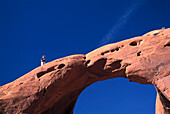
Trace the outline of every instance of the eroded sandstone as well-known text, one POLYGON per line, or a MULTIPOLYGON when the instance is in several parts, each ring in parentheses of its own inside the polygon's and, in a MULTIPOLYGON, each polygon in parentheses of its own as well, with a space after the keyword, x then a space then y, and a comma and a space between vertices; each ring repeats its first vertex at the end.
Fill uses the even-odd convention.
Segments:
POLYGON ((97 49, 91 52, 86 55, 74 55, 55 60, 37 68, 12 82, 0 87, 0 113, 29 113, 33 114, 48 113, 52 113, 65 114, 72 113, 77 99, 81 92, 88 86, 95 82, 118 77, 122 77, 127 78, 131 81, 143 84, 153 84, 157 90, 156 109, 157 114, 170 114, 170 29, 162 29, 158 30, 152 31, 142 36, 137 37, 112 44, 107 45, 97 49))

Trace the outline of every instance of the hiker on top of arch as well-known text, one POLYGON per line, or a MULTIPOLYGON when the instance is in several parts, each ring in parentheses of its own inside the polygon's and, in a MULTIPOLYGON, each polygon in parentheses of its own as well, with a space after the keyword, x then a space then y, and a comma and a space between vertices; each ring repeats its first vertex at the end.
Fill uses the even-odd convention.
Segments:
POLYGON ((43 55, 41 59, 41 66, 45 64, 45 56, 43 55))

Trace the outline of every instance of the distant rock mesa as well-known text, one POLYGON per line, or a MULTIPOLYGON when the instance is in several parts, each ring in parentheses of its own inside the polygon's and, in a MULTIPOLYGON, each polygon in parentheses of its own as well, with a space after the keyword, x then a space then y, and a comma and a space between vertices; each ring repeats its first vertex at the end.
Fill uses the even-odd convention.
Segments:
POLYGON ((0 114, 57 114, 72 114, 77 99, 81 92, 88 86, 95 82, 118 77, 122 77, 127 78, 131 81, 143 84, 153 84, 157 90, 156 107, 156 114, 170 114, 170 28, 166 29, 163 29, 152 31, 142 36, 137 37, 116 43, 106 45, 91 52, 85 55, 74 55, 55 60, 37 68, 28 73, 12 82, 7 84, 0 87, 0 114))

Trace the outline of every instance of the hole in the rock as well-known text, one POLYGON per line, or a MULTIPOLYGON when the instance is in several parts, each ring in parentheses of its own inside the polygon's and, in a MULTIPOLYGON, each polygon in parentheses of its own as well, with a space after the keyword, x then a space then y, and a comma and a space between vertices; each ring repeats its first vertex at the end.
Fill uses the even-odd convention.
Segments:
POLYGON ((85 59, 86 59, 86 57, 82 57, 85 59))
POLYGON ((54 66, 48 69, 46 70, 48 71, 44 71, 37 73, 37 77, 39 78, 45 74, 55 70, 54 67, 56 66, 54 66))
POLYGON ((66 65, 64 64, 60 64, 58 67, 58 69, 60 69, 64 67, 66 65))
POLYGON ((80 114, 84 113, 89 114, 134 114, 142 113, 140 114, 145 114, 149 113, 150 114, 154 114, 155 112, 154 106, 155 108, 156 91, 153 85, 145 85, 137 83, 131 82, 130 83, 128 79, 122 78, 117 78, 113 79, 110 79, 102 81, 99 81, 87 87, 80 95, 76 103, 73 114, 80 114))
POLYGON ((165 47, 170 46, 170 41, 165 45, 163 46, 165 47))
POLYGON ((20 83, 19 85, 23 84, 24 83, 20 83))
POLYGON ((110 51, 113 52, 116 50, 114 49, 112 50, 110 51))
POLYGON ((42 72, 37 73, 37 77, 39 78, 45 74, 46 74, 46 71, 42 71, 42 72))
POLYGON ((112 69, 119 69, 121 66, 121 61, 123 60, 119 60, 115 61, 109 65, 110 67, 111 65, 112 69))
POLYGON ((142 40, 137 40, 139 41, 134 41, 129 44, 131 46, 139 46, 141 44, 142 40))
POLYGON ((90 62, 91 60, 88 60, 86 63, 86 67, 90 62))
POLYGON ((160 31, 156 31, 151 34, 153 35, 157 35, 161 32, 160 31))
POLYGON ((141 51, 140 50, 137 54, 137 56, 140 56, 141 55, 141 51))
POLYGON ((101 55, 104 55, 110 52, 111 51, 108 51, 101 53, 101 55))
POLYGON ((109 51, 104 52, 107 53, 109 53, 109 51))
MULTIPOLYGON (((120 47, 116 47, 116 48, 111 50, 111 52, 118 51, 119 51, 120 47)), ((122 47, 124 47, 123 44, 122 47)))
POLYGON ((50 67, 52 68, 47 69, 47 73, 55 70, 54 67, 50 67))
POLYGON ((133 46, 137 46, 137 42, 135 41, 132 42, 128 45, 133 46))
POLYGON ((119 51, 119 48, 118 47, 114 50, 119 51))

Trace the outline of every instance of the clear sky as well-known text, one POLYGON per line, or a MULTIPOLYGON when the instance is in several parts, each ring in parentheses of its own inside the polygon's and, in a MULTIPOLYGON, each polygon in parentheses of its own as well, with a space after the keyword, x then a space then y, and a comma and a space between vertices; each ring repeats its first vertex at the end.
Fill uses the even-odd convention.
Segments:
MULTIPOLYGON (((0 61, 0 68, 1 76, 0 85, 3 85, 16 79, 37 67, 40 66, 40 59, 42 55, 46 55, 47 62, 70 55, 77 54, 85 54, 103 45, 120 41, 137 36, 143 35, 145 33, 155 29, 159 29, 163 27, 167 28, 170 27, 170 0, 0 0, 0 61)), ((76 104, 74 112, 76 114, 154 114, 155 110, 155 106, 156 92, 153 86, 149 85, 143 85, 129 81, 129 80, 121 78, 120 78, 98 82, 85 89, 80 96, 76 104)))

